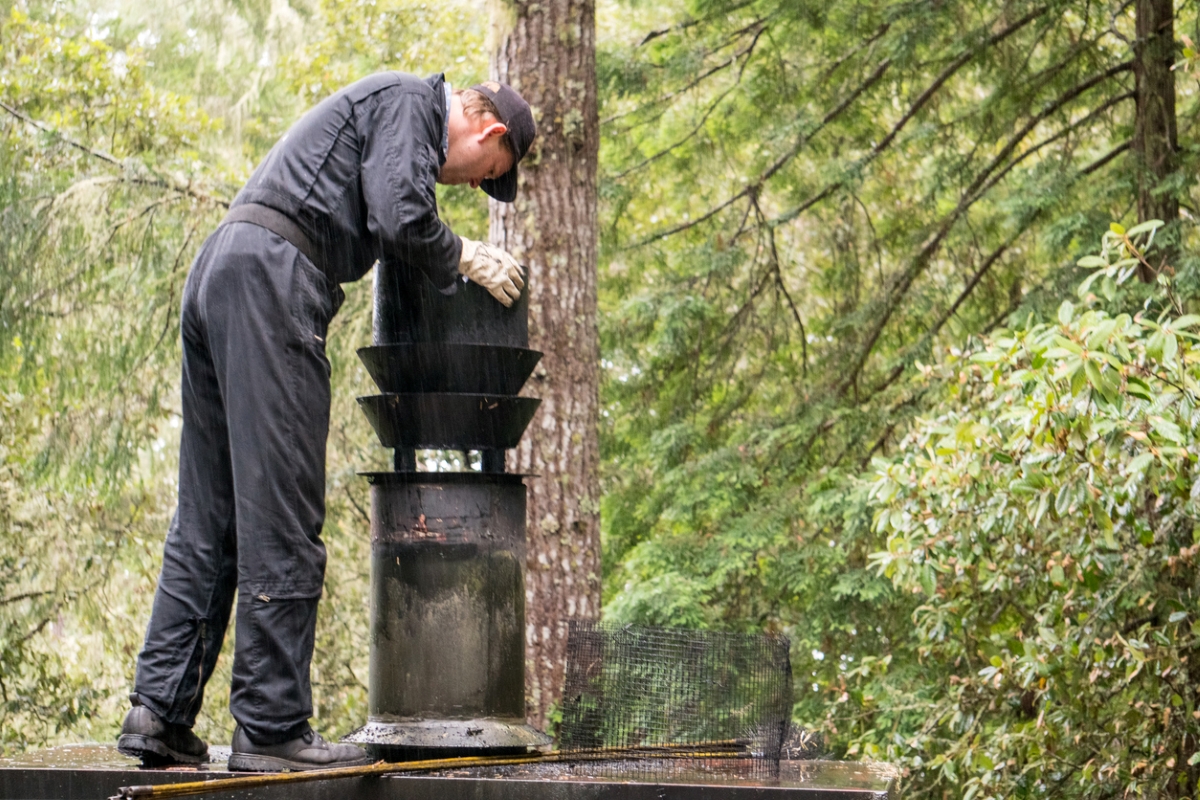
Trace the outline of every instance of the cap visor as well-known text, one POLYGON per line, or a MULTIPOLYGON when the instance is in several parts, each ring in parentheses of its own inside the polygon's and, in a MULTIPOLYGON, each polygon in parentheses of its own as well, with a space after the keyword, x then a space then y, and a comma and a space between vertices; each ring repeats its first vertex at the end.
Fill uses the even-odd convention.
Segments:
POLYGON ((490 196, 500 201, 510 203, 514 201, 517 193, 517 167, 515 166, 499 178, 482 180, 479 187, 490 196))

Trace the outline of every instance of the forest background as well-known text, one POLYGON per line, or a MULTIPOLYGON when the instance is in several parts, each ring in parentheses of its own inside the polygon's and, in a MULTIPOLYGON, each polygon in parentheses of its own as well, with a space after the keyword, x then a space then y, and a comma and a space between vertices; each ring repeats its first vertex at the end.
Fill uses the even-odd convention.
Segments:
MULTIPOLYGON (((908 797, 1195 796, 1200 785, 1200 526, 1197 310, 1200 268, 1195 252, 1198 22, 1194 5, 1149 0, 1098 2, 711 0, 612 0, 596 4, 600 127, 599 187, 600 477, 605 619, 656 624, 785 631, 793 640, 797 723, 821 733, 833 757, 889 760, 903 767, 908 797)), ((116 735, 145 625, 176 486, 179 294, 192 257, 254 165, 303 110, 342 85, 378 69, 442 72, 458 87, 488 77, 489 8, 468 0, 255 0, 71 2, 0 2, 0 744, 6 751, 116 735)), ((370 281, 353 284, 329 334, 334 386, 324 538, 331 553, 313 671, 317 727, 342 734, 366 719, 367 488, 355 472, 387 465, 354 398, 374 391, 353 350, 370 341, 370 281)), ((488 208, 479 194, 441 186, 442 214, 460 234, 486 239, 488 208)), ((228 657, 223 657, 198 729, 209 740, 228 741, 228 657)))

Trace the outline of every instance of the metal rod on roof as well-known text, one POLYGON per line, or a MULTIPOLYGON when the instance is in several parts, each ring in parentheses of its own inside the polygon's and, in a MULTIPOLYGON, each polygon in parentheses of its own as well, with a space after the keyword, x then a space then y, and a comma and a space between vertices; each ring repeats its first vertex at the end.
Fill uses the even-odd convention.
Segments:
POLYGON ((542 763, 628 759, 679 758, 695 759, 752 757, 744 742, 730 740, 695 744, 649 745, 615 748, 594 748, 576 751, 560 751, 519 756, 484 756, 460 757, 404 762, 378 762, 367 765, 331 769, 261 774, 180 783, 121 787, 110 800, 157 800, 292 783, 461 768, 503 766, 542 763))

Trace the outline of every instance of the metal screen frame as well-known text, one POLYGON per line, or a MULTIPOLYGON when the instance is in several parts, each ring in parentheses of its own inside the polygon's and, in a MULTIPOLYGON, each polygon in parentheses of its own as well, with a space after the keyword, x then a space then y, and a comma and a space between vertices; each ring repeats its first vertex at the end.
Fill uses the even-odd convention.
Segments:
POLYGON ((565 682, 557 746, 560 751, 597 761, 596 768, 612 775, 664 775, 692 772, 756 775, 777 773, 783 744, 788 738, 793 701, 793 690, 788 638, 781 635, 615 625, 574 619, 569 625, 565 682))

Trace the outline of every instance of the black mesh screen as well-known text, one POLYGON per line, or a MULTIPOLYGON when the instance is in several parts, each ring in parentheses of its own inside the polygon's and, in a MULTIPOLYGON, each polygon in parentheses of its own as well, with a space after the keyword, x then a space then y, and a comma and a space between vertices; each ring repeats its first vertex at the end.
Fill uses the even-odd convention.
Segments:
POLYGON ((570 625, 561 723, 558 733, 558 750, 589 759, 594 769, 611 759, 610 773, 648 772, 657 774, 699 771, 754 774, 777 771, 782 745, 787 738, 793 700, 788 641, 785 636, 608 625, 589 621, 573 621, 570 625))

